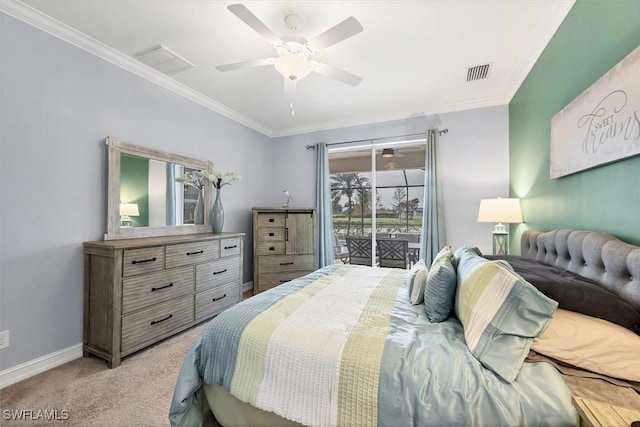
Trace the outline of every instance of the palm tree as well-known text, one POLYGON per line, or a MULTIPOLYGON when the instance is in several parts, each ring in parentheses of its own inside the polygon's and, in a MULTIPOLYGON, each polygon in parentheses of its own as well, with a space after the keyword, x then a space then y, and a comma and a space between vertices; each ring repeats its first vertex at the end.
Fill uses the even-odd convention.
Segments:
POLYGON ((348 221, 347 226, 347 231, 346 236, 350 235, 351 219, 354 205, 353 200, 354 196, 354 192, 361 190, 364 183, 368 182, 368 180, 356 173, 344 173, 340 174, 331 175, 332 200, 335 205, 344 195, 348 200, 346 204, 348 221))

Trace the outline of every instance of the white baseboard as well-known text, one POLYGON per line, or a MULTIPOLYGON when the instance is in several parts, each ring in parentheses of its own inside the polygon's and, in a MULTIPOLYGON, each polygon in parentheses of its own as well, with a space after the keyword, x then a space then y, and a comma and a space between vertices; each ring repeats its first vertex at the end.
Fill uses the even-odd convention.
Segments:
POLYGON ((253 289, 253 281, 249 281, 251 282, 247 282, 242 285, 242 292, 245 292, 253 289))
POLYGON ((16 383, 71 361, 83 357, 83 345, 80 343, 55 352, 10 368, 0 372, 0 389, 16 383))

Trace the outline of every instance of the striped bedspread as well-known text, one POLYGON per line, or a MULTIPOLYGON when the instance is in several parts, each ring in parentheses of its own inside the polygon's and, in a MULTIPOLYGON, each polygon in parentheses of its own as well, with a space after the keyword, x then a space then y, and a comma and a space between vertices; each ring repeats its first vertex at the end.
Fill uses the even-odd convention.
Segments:
POLYGON ((178 426, 200 425, 202 416, 196 394, 202 383, 221 384, 235 397, 256 407, 306 425, 320 426, 479 425, 575 425, 576 417, 570 403, 570 392, 555 369, 545 363, 527 364, 514 384, 507 384, 479 364, 468 351, 460 323, 454 318, 440 324, 429 324, 422 306, 411 306, 402 281, 405 271, 335 264, 251 298, 227 310, 214 319, 193 344, 186 357, 177 383, 170 412, 170 424, 178 426))

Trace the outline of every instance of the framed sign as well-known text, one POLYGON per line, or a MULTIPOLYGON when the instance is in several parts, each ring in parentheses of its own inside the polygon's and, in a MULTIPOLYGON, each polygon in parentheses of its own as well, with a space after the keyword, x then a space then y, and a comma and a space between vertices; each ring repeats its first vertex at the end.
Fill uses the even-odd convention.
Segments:
POLYGON ((550 158, 550 178, 554 179, 581 171, 610 163, 628 157, 640 155, 640 47, 638 47, 551 119, 550 158))

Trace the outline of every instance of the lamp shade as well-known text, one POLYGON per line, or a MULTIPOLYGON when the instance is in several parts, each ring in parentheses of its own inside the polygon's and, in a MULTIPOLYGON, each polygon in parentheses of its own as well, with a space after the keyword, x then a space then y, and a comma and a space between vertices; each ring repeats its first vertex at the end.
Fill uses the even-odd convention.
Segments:
POLYGON ((287 78, 294 81, 299 80, 307 76, 312 70, 311 63, 306 59, 296 54, 288 54, 279 57, 274 64, 277 71, 287 78))
POLYGON ((477 220, 478 222, 511 223, 522 223, 523 219, 520 204, 520 199, 516 198, 495 198, 491 199, 481 199, 477 220))
POLYGON ((121 203, 120 206, 119 210, 120 216, 139 216, 139 209, 137 204, 133 203, 121 203))

